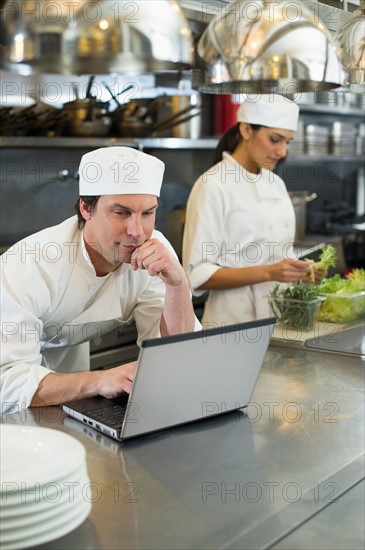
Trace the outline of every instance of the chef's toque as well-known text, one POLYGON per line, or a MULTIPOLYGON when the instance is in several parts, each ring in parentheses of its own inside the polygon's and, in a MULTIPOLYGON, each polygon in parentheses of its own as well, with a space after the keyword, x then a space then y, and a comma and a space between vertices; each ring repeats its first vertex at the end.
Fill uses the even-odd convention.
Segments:
POLYGON ((155 157, 128 147, 112 146, 98 149, 83 155, 79 168, 79 196, 93 196, 127 194, 145 194, 159 196, 165 167, 164 163, 155 157))
POLYGON ((237 112, 237 122, 243 122, 260 125, 267 127, 296 131, 297 129, 299 114, 299 107, 292 101, 280 95, 270 94, 269 95, 253 96, 247 96, 247 98, 240 106, 237 112))

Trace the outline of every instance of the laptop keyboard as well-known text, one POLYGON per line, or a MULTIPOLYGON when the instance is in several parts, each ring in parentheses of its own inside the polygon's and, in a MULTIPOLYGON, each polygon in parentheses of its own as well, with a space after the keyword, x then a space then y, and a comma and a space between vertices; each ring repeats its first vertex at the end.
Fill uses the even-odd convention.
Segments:
POLYGON ((84 414, 97 421, 103 424, 115 427, 121 427, 125 414, 126 410, 126 406, 122 406, 116 404, 110 407, 93 408, 88 410, 84 412, 84 414))

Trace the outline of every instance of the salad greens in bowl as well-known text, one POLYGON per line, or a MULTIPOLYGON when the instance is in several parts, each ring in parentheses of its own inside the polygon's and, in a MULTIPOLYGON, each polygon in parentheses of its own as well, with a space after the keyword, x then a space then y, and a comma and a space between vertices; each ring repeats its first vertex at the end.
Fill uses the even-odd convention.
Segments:
POLYGON ((339 323, 348 323, 365 316, 365 269, 361 268, 356 268, 344 278, 337 274, 321 282, 318 288, 318 294, 326 299, 321 306, 319 314, 319 320, 323 321, 339 323))
POLYGON ((318 263, 307 259, 311 271, 309 283, 299 282, 287 287, 277 284, 268 297, 270 308, 280 324, 290 329, 307 331, 312 329, 317 321, 321 321, 337 323, 348 323, 365 316, 365 268, 355 268, 344 278, 337 274, 329 278, 323 279, 315 286, 315 271, 321 271, 325 273, 328 268, 336 265, 337 257, 336 250, 332 245, 328 245, 323 248, 318 263))

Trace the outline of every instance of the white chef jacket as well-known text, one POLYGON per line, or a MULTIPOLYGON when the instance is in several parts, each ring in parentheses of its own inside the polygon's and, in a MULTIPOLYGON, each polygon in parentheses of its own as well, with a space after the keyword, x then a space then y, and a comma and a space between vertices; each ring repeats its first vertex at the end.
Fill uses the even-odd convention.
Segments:
MULTIPOLYGON (((79 227, 75 216, 58 225, 39 232, 17 243, 1 257, 1 277, 2 281, 1 300, 2 313, 1 330, 2 334, 1 357, 1 398, 4 410, 7 403, 21 403, 28 407, 40 382, 50 371, 63 372, 75 372, 89 369, 89 341, 110 331, 120 325, 135 321, 138 332, 138 345, 144 338, 160 337, 160 320, 164 304, 165 284, 157 277, 151 277, 146 270, 132 271, 130 264, 123 263, 119 268, 103 277, 97 277, 85 247, 82 232, 79 227)), ((170 244, 160 232, 154 231, 152 237, 157 238, 176 256, 170 244)), ((196 319, 196 330, 201 327, 196 319)))
MULTIPOLYGON (((280 261, 286 257, 293 257, 293 245, 295 230, 295 213, 283 180, 272 172, 264 169, 257 175, 246 171, 231 155, 225 152, 222 161, 207 171, 197 180, 188 199, 183 244, 183 264, 195 295, 200 295, 204 292, 196 290, 204 283, 221 267, 234 268, 268 264, 280 261)), ((207 327, 211 327, 258 319, 271 316, 267 296, 276 283, 266 282, 234 289, 210 291, 205 306, 202 322, 207 327)))

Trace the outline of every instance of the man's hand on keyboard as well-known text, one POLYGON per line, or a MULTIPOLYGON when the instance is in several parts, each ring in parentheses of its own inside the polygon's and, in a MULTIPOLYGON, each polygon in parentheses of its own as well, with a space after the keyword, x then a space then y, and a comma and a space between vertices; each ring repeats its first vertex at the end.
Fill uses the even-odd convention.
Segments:
POLYGON ((98 394, 107 398, 114 398, 124 392, 130 393, 137 363, 136 361, 103 371, 99 371, 100 377, 99 375, 97 390, 98 388, 98 394))

